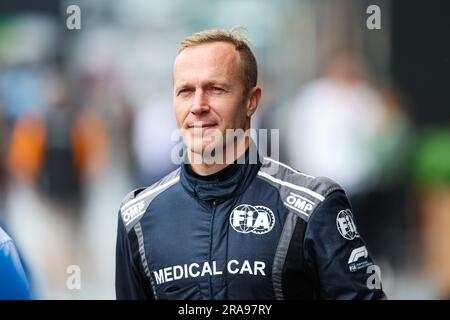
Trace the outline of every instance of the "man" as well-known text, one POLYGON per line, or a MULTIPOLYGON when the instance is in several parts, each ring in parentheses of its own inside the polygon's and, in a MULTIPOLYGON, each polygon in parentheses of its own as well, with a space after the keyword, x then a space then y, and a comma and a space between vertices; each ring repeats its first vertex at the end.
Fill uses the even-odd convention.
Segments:
POLYGON ((334 182, 325 178, 313 178, 271 158, 253 159, 249 135, 228 137, 227 129, 249 131, 251 117, 258 105, 262 90, 257 84, 257 67, 255 58, 246 39, 232 31, 212 30, 195 34, 182 41, 173 67, 174 106, 178 127, 182 130, 186 148, 186 161, 179 168, 150 187, 132 191, 123 201, 119 215, 116 260, 116 293, 118 299, 340 299, 384 299, 377 272, 368 273, 368 265, 376 269, 354 224, 350 206, 343 190, 334 182))
POLYGON ((0 300, 28 300, 32 298, 30 286, 22 263, 18 252, 12 240, 6 232, 0 227, 0 300))

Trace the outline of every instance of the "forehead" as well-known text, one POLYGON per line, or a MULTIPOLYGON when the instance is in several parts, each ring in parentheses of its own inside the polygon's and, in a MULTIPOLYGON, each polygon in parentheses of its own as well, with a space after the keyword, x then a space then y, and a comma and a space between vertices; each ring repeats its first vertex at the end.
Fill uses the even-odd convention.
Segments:
POLYGON ((182 81, 201 80, 214 80, 214 78, 226 78, 239 76, 240 66, 240 56, 238 52, 232 44, 224 42, 214 42, 186 48, 178 55, 175 61, 173 73, 174 77, 174 82, 182 81))

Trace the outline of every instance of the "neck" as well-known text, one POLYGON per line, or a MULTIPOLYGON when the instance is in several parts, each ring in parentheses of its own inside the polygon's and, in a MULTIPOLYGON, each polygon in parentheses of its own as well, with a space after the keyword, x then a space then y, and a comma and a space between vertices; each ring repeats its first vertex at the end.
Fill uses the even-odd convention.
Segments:
POLYGON ((207 159, 203 156, 199 157, 202 159, 201 163, 196 162, 191 160, 195 158, 200 156, 197 153, 197 155, 191 150, 187 153, 190 161, 190 167, 193 172, 201 176, 205 176, 214 174, 222 170, 231 164, 232 164, 240 157, 244 154, 249 147, 249 140, 247 136, 244 139, 233 144, 233 148, 227 148, 225 145, 223 151, 223 156, 220 163, 207 159))

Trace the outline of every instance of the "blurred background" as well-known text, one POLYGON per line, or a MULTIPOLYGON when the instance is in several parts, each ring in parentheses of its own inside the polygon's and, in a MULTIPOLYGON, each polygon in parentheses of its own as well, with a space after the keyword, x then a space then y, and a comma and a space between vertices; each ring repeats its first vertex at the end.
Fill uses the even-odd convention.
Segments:
POLYGON ((171 70, 179 40, 202 29, 244 27, 257 57, 259 66, 259 82, 263 88, 262 100, 253 122, 256 128, 280 129, 280 160, 310 174, 329 176, 345 187, 351 200, 360 231, 381 269, 384 288, 390 299, 449 299, 450 295, 450 43, 449 2, 338 0, 221 0, 217 1, 111 0, 0 0, 0 223, 13 237, 24 258, 36 299, 114 299, 114 268, 117 215, 121 200, 128 191, 154 182, 175 167, 170 160, 171 134, 175 126, 171 98, 171 70), (69 30, 66 23, 70 15, 65 10, 74 3, 80 7, 81 29, 69 30), (67 286, 69 265, 80 266, 82 287, 73 290, 67 286), (366 23, 371 14, 365 12, 370 5, 378 5, 381 14, 380 29, 369 29, 366 23))

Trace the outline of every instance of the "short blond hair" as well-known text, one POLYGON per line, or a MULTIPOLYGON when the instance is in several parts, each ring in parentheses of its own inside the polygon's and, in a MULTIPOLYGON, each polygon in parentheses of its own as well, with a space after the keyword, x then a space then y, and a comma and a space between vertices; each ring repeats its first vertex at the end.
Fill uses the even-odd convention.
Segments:
POLYGON ((248 93, 257 83, 257 62, 255 56, 250 47, 250 44, 248 40, 242 33, 242 28, 233 28, 228 31, 221 29, 215 29, 198 32, 185 38, 181 41, 177 51, 178 56, 184 49, 207 43, 218 42, 224 42, 232 44, 239 53, 242 63, 242 72, 244 83, 245 93, 248 93))

